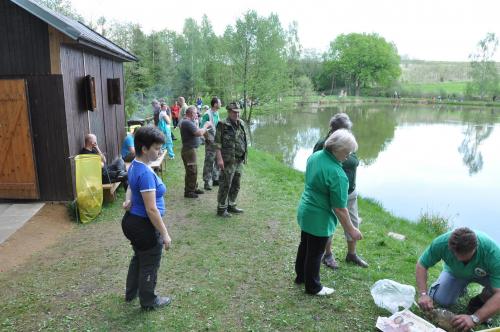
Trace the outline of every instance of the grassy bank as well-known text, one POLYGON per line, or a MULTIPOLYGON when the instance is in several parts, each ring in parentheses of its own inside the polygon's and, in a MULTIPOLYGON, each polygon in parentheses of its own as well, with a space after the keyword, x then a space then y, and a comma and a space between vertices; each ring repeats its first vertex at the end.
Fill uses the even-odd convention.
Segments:
MULTIPOLYGON (((377 316, 388 314, 375 306, 369 292, 371 285, 379 279, 387 278, 413 285, 415 261, 424 247, 436 234, 425 224, 413 224, 392 216, 375 203, 364 199, 359 201, 365 239, 359 243, 359 252, 372 265, 367 269, 361 269, 341 262, 341 269, 335 272, 321 268, 322 283, 337 290, 330 298, 319 298, 304 294, 303 289, 293 284, 295 255, 299 237, 299 230, 295 220, 296 206, 303 187, 303 174, 288 168, 265 153, 252 150, 244 173, 239 206, 245 209, 245 214, 228 219, 220 219, 215 216, 216 191, 210 192, 195 200, 183 199, 183 170, 180 158, 168 162, 165 178, 168 188, 166 199, 168 208, 166 219, 173 239, 173 247, 163 258, 157 287, 158 293, 171 295, 174 301, 170 307, 154 312, 141 312, 137 301, 127 305, 123 299, 124 283, 131 250, 121 231, 121 199, 105 208, 101 216, 93 223, 79 226, 62 241, 43 252, 37 254, 24 266, 0 275, 0 329, 7 331, 61 330, 88 331, 176 331, 199 330, 252 331, 275 330, 373 331, 377 316), (389 231, 405 234, 408 239, 402 243, 386 236, 389 231)), ((345 254, 345 243, 340 227, 335 235, 334 249, 341 261, 345 254)), ((432 269, 432 279, 438 275, 439 268, 432 269)))
POLYGON ((464 95, 467 83, 468 82, 438 82, 434 83, 417 83, 411 84, 409 83, 401 84, 401 88, 404 94, 413 95, 422 95, 433 96, 437 97, 439 94, 442 98, 446 98, 449 95, 455 95, 457 98, 464 95))

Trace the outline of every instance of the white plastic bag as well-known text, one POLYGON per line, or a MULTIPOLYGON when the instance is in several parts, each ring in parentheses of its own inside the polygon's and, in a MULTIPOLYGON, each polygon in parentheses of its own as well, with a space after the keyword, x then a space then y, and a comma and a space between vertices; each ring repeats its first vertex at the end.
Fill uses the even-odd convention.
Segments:
POLYGON ((403 307, 404 309, 408 309, 413 305, 415 294, 415 289, 413 286, 401 284, 389 279, 383 279, 376 282, 371 289, 371 294, 377 306, 389 310, 393 314, 400 311, 399 307, 403 307))

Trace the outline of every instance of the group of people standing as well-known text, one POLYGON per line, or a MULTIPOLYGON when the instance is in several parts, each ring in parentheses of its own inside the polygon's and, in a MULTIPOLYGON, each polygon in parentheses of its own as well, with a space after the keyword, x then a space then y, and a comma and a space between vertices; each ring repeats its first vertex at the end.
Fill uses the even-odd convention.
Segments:
POLYGON ((163 150, 167 150, 170 158, 174 160, 173 145, 174 136, 169 125, 179 126, 182 143, 181 154, 185 170, 185 183, 184 198, 196 198, 205 192, 198 187, 197 155, 196 151, 203 138, 206 152, 203 172, 204 190, 211 190, 214 185, 220 186, 217 198, 217 215, 226 218, 231 217, 231 213, 244 213, 236 204, 242 171, 248 153, 247 132, 244 122, 239 118, 240 110, 238 103, 227 104, 228 118, 219 122, 219 110, 222 105, 219 97, 212 97, 210 107, 199 120, 197 107, 186 105, 184 98, 180 96, 171 109, 161 100, 152 102, 155 126, 144 126, 137 129, 128 141, 133 143, 133 148, 125 147, 125 151, 134 152, 134 157, 131 162, 128 172, 128 180, 129 184, 123 206, 126 212, 122 220, 122 229, 125 236, 130 240, 134 253, 129 265, 126 284, 125 299, 128 303, 139 297, 142 309, 153 309, 168 305, 172 299, 155 294, 156 280, 161 258, 162 249, 167 250, 172 242, 163 219, 166 212, 164 197, 167 189, 162 180, 148 165, 158 159, 163 150))
POLYGON ((210 105, 199 122, 196 106, 187 107, 185 116, 179 124, 182 141, 182 157, 185 169, 185 186, 184 197, 189 198, 198 198, 205 190, 210 191, 213 186, 219 186, 217 198, 217 215, 226 218, 231 217, 231 213, 240 213, 244 211, 236 206, 236 200, 239 192, 243 166, 246 161, 248 152, 247 131, 245 124, 240 118, 240 107, 236 102, 229 103, 226 107, 229 116, 221 121, 219 117, 219 110, 222 105, 221 100, 217 97, 212 97, 210 105), (200 146, 203 136, 205 152, 203 171, 204 190, 198 187, 197 162, 196 150, 200 146))
MULTIPOLYGON (((359 163, 356 154, 358 145, 351 131, 352 123, 347 114, 339 113, 331 118, 329 134, 316 143, 313 154, 308 158, 305 176, 305 186, 298 206, 297 219, 301 232, 295 264, 295 283, 304 285, 306 293, 322 296, 331 295, 334 290, 321 284, 319 274, 322 261, 327 268, 337 269, 339 265, 331 250, 332 236, 338 223, 342 225, 347 243, 347 254, 344 261, 366 268, 369 264, 357 254, 357 242, 364 237, 359 229, 361 219, 358 214, 356 183, 356 174, 359 163)), ((484 286, 483 291, 468 303, 467 314, 456 315, 452 322, 456 329, 466 331, 487 320, 500 311, 500 247, 485 234, 465 228, 459 228, 436 238, 419 258, 416 267, 416 281, 419 292, 418 304, 424 310, 431 310, 436 302, 444 307, 454 304, 470 282, 475 282, 484 286), (437 281, 427 288, 428 269, 440 261, 444 261, 444 269, 437 281)), ((158 126, 139 127, 134 134, 134 144, 135 156, 128 172, 129 185, 123 207, 127 210, 122 221, 123 232, 132 244, 134 254, 130 262, 126 285, 125 301, 131 301, 138 296, 143 309, 152 309, 167 305, 172 301, 168 298, 155 295, 156 278, 162 250, 170 248, 171 240, 163 219, 166 209, 163 197, 167 189, 162 181, 148 165, 157 158, 172 135, 167 136, 158 126)), ((219 111, 222 105, 219 97, 212 98, 209 108, 199 120, 198 107, 185 105, 184 98, 178 97, 180 118, 178 122, 182 143, 181 154, 185 170, 185 183, 184 198, 194 198, 218 185, 217 206, 217 216, 231 217, 231 213, 243 213, 236 205, 244 163, 248 156, 247 131, 246 126, 240 118, 240 109, 238 103, 229 103, 226 107, 228 115, 223 121, 219 117, 219 111), (196 151, 204 138, 205 156, 203 171, 204 191, 198 187, 197 158, 196 151)), ((164 116, 159 114, 158 125, 164 116)), ((169 118, 174 119, 172 108, 169 118)))

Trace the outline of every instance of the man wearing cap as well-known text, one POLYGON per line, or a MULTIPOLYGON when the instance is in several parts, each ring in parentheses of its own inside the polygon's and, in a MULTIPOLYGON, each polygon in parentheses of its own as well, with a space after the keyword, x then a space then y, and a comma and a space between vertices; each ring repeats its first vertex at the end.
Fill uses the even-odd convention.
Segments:
POLYGON ((451 322, 456 330, 467 331, 500 312, 500 246, 490 238, 486 234, 463 227, 435 238, 419 259, 416 266, 416 280, 420 295, 418 301, 419 306, 425 311, 433 309, 435 302, 440 305, 446 307, 453 305, 460 296, 464 294, 468 284, 472 282, 480 284, 484 287, 481 293, 471 299, 467 307, 467 314, 456 315, 451 322), (444 268, 438 279, 428 290, 427 287, 428 269, 442 260, 444 261, 444 268))
POLYGON ((244 164, 247 157, 247 133, 244 122, 239 118, 240 114, 240 109, 238 103, 232 102, 226 108, 228 111, 228 117, 223 121, 218 121, 215 137, 215 143, 217 164, 220 170, 217 215, 223 217, 231 217, 231 213, 241 213, 244 211, 236 207, 236 201, 240 186, 240 181, 244 164))

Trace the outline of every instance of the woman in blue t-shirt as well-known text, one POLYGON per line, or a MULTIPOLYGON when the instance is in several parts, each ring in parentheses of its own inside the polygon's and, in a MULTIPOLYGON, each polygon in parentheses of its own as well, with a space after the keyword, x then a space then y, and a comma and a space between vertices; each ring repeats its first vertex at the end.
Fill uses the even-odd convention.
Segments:
POLYGON ((127 211, 122 220, 122 228, 125 236, 130 240, 134 253, 130 263, 127 278, 125 300, 129 302, 135 299, 139 294, 140 304, 143 309, 153 309, 168 305, 172 300, 168 297, 160 297, 155 294, 155 289, 158 269, 160 264, 162 249, 167 250, 170 246, 171 240, 162 218, 165 213, 165 205, 163 197, 166 191, 166 187, 148 164, 157 159, 166 138, 157 127, 149 126, 138 128, 134 136, 134 143, 136 155, 128 171, 128 177, 129 185, 123 206, 127 211))

